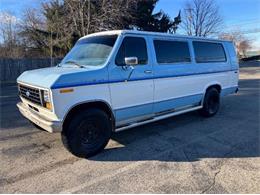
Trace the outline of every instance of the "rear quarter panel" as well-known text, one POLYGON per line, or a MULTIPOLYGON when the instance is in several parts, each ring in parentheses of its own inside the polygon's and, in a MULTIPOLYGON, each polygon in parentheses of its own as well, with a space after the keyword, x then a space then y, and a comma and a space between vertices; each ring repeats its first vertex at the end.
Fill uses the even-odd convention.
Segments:
POLYGON ((233 86, 238 86, 239 74, 239 65, 237 56, 234 44, 233 42, 225 42, 225 47, 227 51, 227 55, 228 54, 230 59, 230 63, 231 69, 235 72, 237 72, 237 74, 232 74, 230 78, 230 85, 233 86))

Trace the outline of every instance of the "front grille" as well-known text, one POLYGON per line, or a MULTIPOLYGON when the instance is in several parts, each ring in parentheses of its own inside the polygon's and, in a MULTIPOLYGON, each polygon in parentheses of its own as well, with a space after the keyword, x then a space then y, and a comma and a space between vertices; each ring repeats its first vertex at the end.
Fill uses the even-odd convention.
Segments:
POLYGON ((40 93, 40 90, 36 88, 30 87, 23 85, 19 85, 19 91, 21 96, 26 99, 36 104, 41 105, 42 105, 40 93))

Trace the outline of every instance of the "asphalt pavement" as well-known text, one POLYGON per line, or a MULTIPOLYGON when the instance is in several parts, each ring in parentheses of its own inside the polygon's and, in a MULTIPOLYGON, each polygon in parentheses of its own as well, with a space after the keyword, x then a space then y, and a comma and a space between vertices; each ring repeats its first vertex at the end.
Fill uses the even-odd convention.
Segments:
POLYGON ((260 193, 260 97, 260 62, 242 64, 240 70, 239 93, 225 97, 221 100, 221 109, 215 117, 209 118, 203 118, 196 111, 114 134, 108 145, 102 153, 89 159, 78 158, 69 153, 62 145, 59 133, 52 134, 37 129, 25 119, 21 115, 15 105, 18 100, 16 84, 1 84, 0 103, 0 166, 0 193, 136 193, 260 193))

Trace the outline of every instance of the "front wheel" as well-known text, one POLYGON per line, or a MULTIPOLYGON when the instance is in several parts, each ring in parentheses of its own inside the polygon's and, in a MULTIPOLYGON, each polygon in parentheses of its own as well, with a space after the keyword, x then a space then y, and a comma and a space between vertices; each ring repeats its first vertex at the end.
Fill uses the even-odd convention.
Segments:
POLYGON ((112 126, 109 118, 107 114, 101 110, 95 109, 89 109, 79 113, 73 117, 64 133, 62 133, 62 140, 65 146, 75 155, 79 157, 85 157, 85 158, 93 156, 103 150, 107 144, 110 138, 112 130, 112 126))
POLYGON ((219 91, 215 88, 211 88, 206 92, 203 103, 203 107, 200 111, 200 113, 202 116, 209 117, 213 116, 218 112, 220 104, 220 96, 219 91))

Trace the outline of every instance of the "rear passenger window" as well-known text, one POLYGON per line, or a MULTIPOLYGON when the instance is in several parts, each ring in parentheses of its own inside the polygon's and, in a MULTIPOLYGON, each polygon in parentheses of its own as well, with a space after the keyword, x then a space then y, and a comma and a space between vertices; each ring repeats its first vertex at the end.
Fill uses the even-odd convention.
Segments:
POLYGON ((226 61, 226 57, 224 49, 221 43, 213 43, 197 41, 193 41, 193 45, 195 54, 196 62, 200 63, 213 62, 224 62, 226 61))
POLYGON ((190 62, 191 60, 189 50, 188 43, 183 41, 168 41, 158 40, 154 40, 154 44, 156 55, 157 62, 160 64, 164 64, 182 62, 190 62))
POLYGON ((138 64, 147 64, 148 60, 147 53, 147 49, 145 39, 140 37, 125 37, 121 45, 116 57, 116 64, 119 65, 125 65, 125 57, 137 57, 138 59, 138 64))

